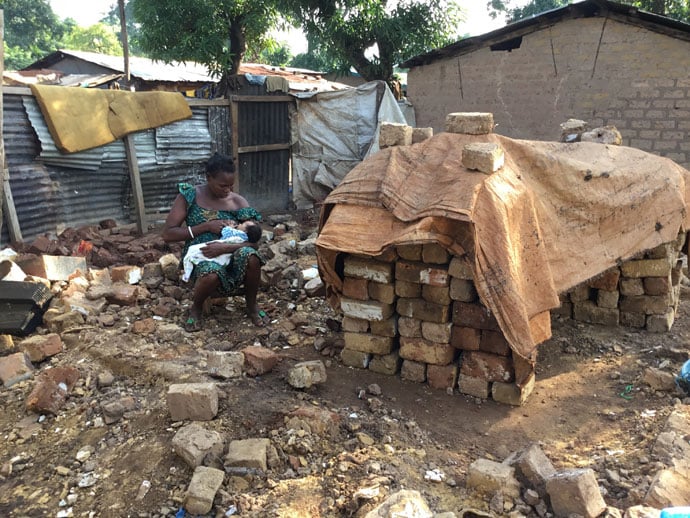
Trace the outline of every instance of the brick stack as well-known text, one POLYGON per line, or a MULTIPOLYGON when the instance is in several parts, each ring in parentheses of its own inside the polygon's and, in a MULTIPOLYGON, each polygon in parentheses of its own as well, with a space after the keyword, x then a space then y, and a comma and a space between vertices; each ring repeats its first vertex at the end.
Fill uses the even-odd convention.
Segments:
POLYGON ((452 258, 446 249, 436 244, 398 246, 394 252, 376 258, 350 255, 344 259, 343 296, 341 300, 345 346, 341 358, 346 365, 369 369, 382 374, 393 375, 399 372, 402 379, 423 383, 427 382, 430 387, 451 392, 456 388, 462 393, 483 398, 490 397, 509 404, 522 404, 533 387, 533 378, 528 386, 518 389, 514 382, 514 370, 511 350, 491 312, 480 303, 474 285, 471 265, 467 256, 452 258))
POLYGON ((680 298, 680 283, 682 267, 682 260, 678 257, 685 241, 685 233, 681 233, 674 242, 666 243, 646 252, 638 258, 627 261, 597 277, 578 286, 566 294, 561 295, 561 307, 555 312, 561 315, 585 322, 610 326, 623 326, 639 328, 658 333, 669 331, 674 321, 680 298))

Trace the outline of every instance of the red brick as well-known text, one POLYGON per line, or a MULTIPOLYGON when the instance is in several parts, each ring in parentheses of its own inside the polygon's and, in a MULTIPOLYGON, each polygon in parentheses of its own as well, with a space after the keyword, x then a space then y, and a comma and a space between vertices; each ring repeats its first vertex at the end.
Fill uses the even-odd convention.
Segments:
POLYGON ((210 421, 216 416, 218 409, 218 392, 214 383, 189 383, 185 384, 174 384, 170 386, 166 395, 166 400, 172 421, 179 421, 188 419, 195 421, 210 421))
POLYGON ((26 402, 26 406, 28 410, 38 413, 50 413, 56 415, 65 403, 67 397, 74 387, 80 376, 79 371, 73 367, 56 367, 44 371, 37 379, 34 388, 27 398, 26 402))
POLYGON ((422 290, 422 297, 423 299, 438 305, 450 305, 451 299, 448 287, 443 287, 427 285, 423 285, 422 290))
POLYGON ((489 309, 480 304, 466 303, 455 300, 453 307, 452 319, 453 323, 463 327, 471 327, 479 329, 486 329, 496 331, 500 330, 498 324, 494 317, 491 313, 489 309))
POLYGON ((453 389, 456 382, 458 371, 458 367, 454 364, 441 366, 437 365, 427 365, 427 381, 430 387, 437 389, 453 389))
POLYGON ((370 322, 370 330, 373 335, 381 336, 386 337, 394 337, 398 334, 397 331, 398 326, 397 325, 398 318, 396 314, 394 316, 386 320, 382 321, 374 321, 370 322))
POLYGON ((395 292, 397 296, 405 298, 420 298, 422 294, 422 287, 420 284, 416 283, 399 280, 396 280, 395 285, 395 292))
POLYGON ((278 361, 278 356, 269 349, 259 346, 250 346, 245 348, 241 351, 244 355, 244 370, 248 376, 259 376, 271 371, 274 368, 278 361))
POLYGON ((421 243, 416 245, 401 245, 397 246, 397 252, 399 256, 403 259, 413 261, 421 261, 422 257, 422 247, 421 243))
POLYGON ((416 319, 408 317, 401 316, 398 320, 398 329, 401 336, 410 337, 422 337, 421 328, 421 320, 416 319))
POLYGON ((512 358, 476 351, 468 351, 462 353, 462 360, 461 373, 467 376, 484 379, 487 381, 498 381, 506 383, 514 381, 514 372, 512 358))
POLYGON ((39 236, 32 242, 28 249, 28 252, 39 255, 44 254, 49 254, 54 252, 57 246, 57 241, 52 240, 45 236, 39 236))
POLYGON ((427 264, 403 261, 396 262, 395 279, 403 281, 436 286, 449 286, 450 279, 447 266, 431 266, 427 264))
POLYGON ((0 377, 5 387, 9 387, 16 383, 30 378, 34 369, 27 355, 23 352, 19 352, 14 354, 0 358, 0 377))
POLYGON ((27 275, 31 275, 55 281, 67 281, 75 273, 79 271, 84 274, 87 273, 87 263, 83 257, 72 257, 48 255, 43 255, 39 256, 25 256, 17 261, 17 263, 27 275))
POLYGON ((394 284, 384 284, 373 282, 373 281, 369 283, 368 289, 369 297, 372 299, 388 304, 392 304, 395 300, 396 296, 394 284))
POLYGON ((482 331, 475 328, 463 327, 454 325, 451 334, 451 345, 457 349, 468 350, 479 350, 482 331))
POLYGON ((345 348, 352 350, 379 355, 389 354, 394 349, 394 337, 378 336, 366 333, 352 333, 344 332, 345 348))
POLYGON ((112 282, 121 282, 129 284, 138 284, 142 277, 142 270, 139 266, 126 265, 124 266, 111 267, 111 276, 112 282))
POLYGON ((403 359, 438 365, 447 365, 453 361, 455 354, 455 349, 448 344, 440 344, 428 341, 421 338, 414 338, 400 337, 400 355, 403 359))
POLYGON ((402 363, 400 377, 404 380, 422 383, 426 381, 426 372, 427 366, 425 363, 408 360, 404 360, 402 363))
POLYGON ((449 262, 450 256, 449 252, 442 246, 436 243, 428 243, 423 245, 422 254, 422 261, 426 263, 437 264, 446 264, 449 262))
POLYGON ((40 362, 63 351, 64 345, 59 335, 55 333, 44 335, 39 335, 33 336, 24 340, 20 343, 20 347, 27 353, 32 362, 40 362))
POLYGON ((495 354, 501 356, 509 356, 511 352, 511 349, 503 334, 504 333, 486 330, 482 332, 479 349, 484 352, 495 354))
POLYGON ((344 316, 342 322, 342 330, 351 332, 360 333, 366 333, 369 329, 369 321, 363 319, 344 316))
POLYGON ((362 279, 351 277, 345 277, 343 281, 343 296, 357 300, 369 300, 368 289, 369 281, 366 279, 362 279))
POLYGON ((432 322, 443 323, 448 321, 449 313, 449 306, 444 306, 431 303, 421 299, 406 299, 402 298, 397 301, 396 307, 399 314, 403 316, 410 317, 425 321, 432 322))
POLYGON ((664 277, 648 277, 643 279, 644 291, 646 295, 656 296, 661 295, 667 295, 671 290, 672 285, 671 282, 671 275, 664 277))
POLYGON ((121 283, 117 283, 112 286, 112 292, 109 293, 107 297, 108 302, 112 304, 117 304, 123 306, 135 306, 139 297, 140 289, 139 287, 121 283))

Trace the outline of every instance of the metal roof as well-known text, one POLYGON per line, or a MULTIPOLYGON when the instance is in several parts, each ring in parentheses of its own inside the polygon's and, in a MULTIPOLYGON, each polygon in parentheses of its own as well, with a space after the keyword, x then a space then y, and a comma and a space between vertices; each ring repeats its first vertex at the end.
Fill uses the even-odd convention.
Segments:
POLYGON ((486 46, 497 44, 507 39, 514 38, 540 30, 566 18, 609 16, 625 23, 642 26, 650 30, 663 33, 670 36, 690 41, 690 24, 652 13, 640 10, 635 7, 606 0, 584 0, 509 24, 501 28, 475 37, 467 38, 446 46, 412 58, 400 64, 403 69, 432 63, 438 60, 457 56, 469 53, 486 46))

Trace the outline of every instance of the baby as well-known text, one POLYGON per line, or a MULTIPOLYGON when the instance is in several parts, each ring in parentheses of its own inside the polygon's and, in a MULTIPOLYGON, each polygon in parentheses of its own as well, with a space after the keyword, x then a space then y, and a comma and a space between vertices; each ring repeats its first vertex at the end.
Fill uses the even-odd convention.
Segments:
POLYGON ((202 250, 205 246, 211 243, 244 243, 242 242, 257 243, 261 239, 262 233, 261 227, 256 221, 249 220, 239 224, 233 221, 221 230, 221 239, 193 245, 190 246, 183 260, 183 269, 182 280, 187 282, 191 276, 194 266, 203 261, 213 261, 221 265, 225 266, 229 265, 232 257, 232 253, 224 254, 211 258, 205 256, 202 250))

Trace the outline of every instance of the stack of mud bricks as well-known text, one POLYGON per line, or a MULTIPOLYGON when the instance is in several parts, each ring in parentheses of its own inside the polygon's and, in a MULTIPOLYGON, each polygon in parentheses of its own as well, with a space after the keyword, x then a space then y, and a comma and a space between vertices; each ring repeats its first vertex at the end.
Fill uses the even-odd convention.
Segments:
POLYGON ((520 390, 515 384, 511 350, 491 313, 480 303, 474 285, 470 257, 450 256, 447 250, 439 245, 431 243, 422 245, 402 245, 384 256, 372 257, 349 255, 344 258, 343 296, 341 300, 345 346, 341 356, 343 363, 350 366, 369 369, 381 374, 394 375, 399 372, 402 379, 428 384, 432 388, 458 392, 481 398, 491 397, 500 402, 518 405, 523 403, 531 390, 533 383, 520 390))
POLYGON ((553 312, 579 321, 610 326, 623 326, 644 329, 650 332, 660 333, 669 331, 673 324, 680 300, 680 282, 682 274, 682 260, 679 255, 685 242, 686 234, 682 232, 674 242, 666 243, 646 252, 638 258, 627 261, 561 296, 561 307, 553 312))

